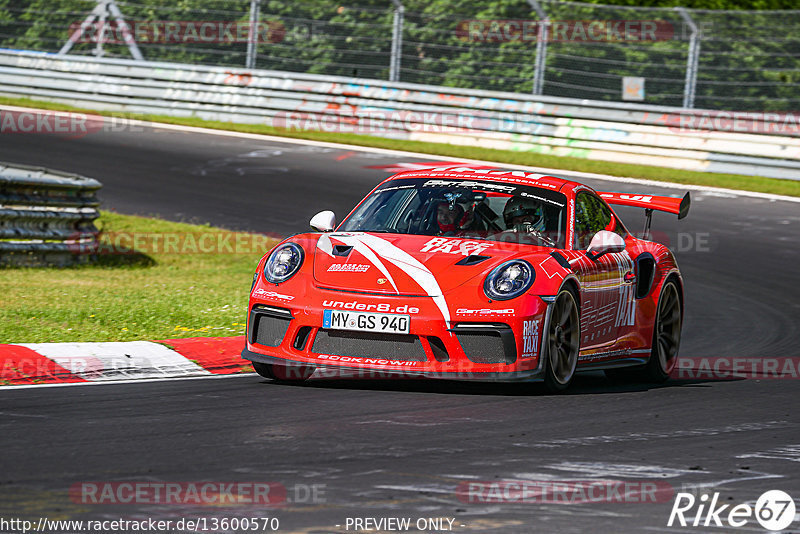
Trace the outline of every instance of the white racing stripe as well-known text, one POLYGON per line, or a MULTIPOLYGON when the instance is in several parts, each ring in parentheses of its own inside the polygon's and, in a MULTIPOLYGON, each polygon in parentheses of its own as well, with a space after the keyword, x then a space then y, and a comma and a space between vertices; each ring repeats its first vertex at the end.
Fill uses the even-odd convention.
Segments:
POLYGON ((449 310, 441 289, 433 273, 420 262, 405 251, 385 240, 365 233, 361 238, 386 259, 402 270, 418 283, 427 294, 432 298, 442 314, 449 329, 450 323, 449 310))
MULTIPOLYGON (((332 235, 338 240, 349 246, 353 246, 354 250, 361 254, 377 268, 381 271, 381 272, 389 281, 397 294, 399 294, 399 290, 385 265, 381 261, 374 251, 372 250, 356 236, 345 234, 339 235, 332 235)), ((327 253, 332 256, 332 245, 327 234, 323 234, 319 241, 323 241, 323 239, 328 238, 326 243, 322 249, 324 251, 331 250, 327 253)))
POLYGON ((449 329, 450 323, 450 316, 448 307, 442 291, 433 273, 413 256, 384 239, 365 233, 323 235, 318 242, 318 249, 332 256, 332 245, 330 241, 330 236, 349 246, 353 246, 355 250, 363 255, 379 269, 391 283, 395 290, 399 294, 397 286, 380 259, 386 259, 412 278, 433 300, 442 314, 449 329))

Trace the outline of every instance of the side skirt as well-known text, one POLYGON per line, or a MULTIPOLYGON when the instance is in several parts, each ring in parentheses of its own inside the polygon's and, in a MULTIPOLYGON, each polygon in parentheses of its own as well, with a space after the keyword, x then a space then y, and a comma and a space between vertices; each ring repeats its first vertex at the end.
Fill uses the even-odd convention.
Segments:
POLYGON ((638 349, 636 350, 630 350, 614 351, 603 353, 596 353, 585 356, 582 363, 580 355, 576 372, 628 367, 642 366, 648 362, 651 349, 638 349), (616 359, 600 361, 591 361, 601 358, 608 358, 613 356, 616 359))

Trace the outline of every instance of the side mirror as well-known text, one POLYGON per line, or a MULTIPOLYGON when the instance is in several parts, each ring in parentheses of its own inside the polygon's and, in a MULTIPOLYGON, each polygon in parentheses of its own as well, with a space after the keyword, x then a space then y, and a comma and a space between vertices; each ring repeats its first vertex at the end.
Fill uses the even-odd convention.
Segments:
POLYGON ((595 260, 608 253, 613 253, 625 251, 625 242, 622 237, 615 233, 605 230, 601 230, 594 235, 587 250, 587 255, 590 259, 595 260))
POLYGON ((321 232, 331 232, 335 228, 336 222, 335 214, 331 211, 322 211, 311 218, 310 225, 312 229, 321 232))

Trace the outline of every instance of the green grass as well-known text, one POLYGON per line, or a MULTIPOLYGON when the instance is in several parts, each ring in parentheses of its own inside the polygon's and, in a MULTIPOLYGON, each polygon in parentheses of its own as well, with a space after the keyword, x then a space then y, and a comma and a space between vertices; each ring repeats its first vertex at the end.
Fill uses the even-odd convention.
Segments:
MULTIPOLYGON (((297 131, 280 129, 264 125, 252 125, 155 115, 136 115, 135 118, 148 121, 278 136, 348 144, 448 156, 459 158, 484 160, 513 165, 539 166, 543 167, 663 181, 794 196, 800 196, 800 181, 751 176, 697 172, 642 165, 625 164, 577 158, 546 155, 529 152, 519 152, 414 141, 386 139, 362 135, 313 131, 297 131)), ((64 104, 24 99, 0 97, 0 104, 23 106, 55 110, 73 111, 113 116, 134 117, 129 114, 100 111, 74 107, 64 104)))
POLYGON ((101 255, 98 264, 63 268, 3 268, 0 272, 0 343, 152 340, 191 337, 243 335, 249 289, 255 268, 262 254, 276 243, 275 239, 227 231, 212 227, 169 222, 153 219, 102 212, 100 220, 106 236, 129 235, 128 232, 180 236, 179 246, 170 246, 170 253, 148 248, 129 255, 101 255), (183 238, 190 234, 196 237, 209 235, 204 245, 210 249, 210 242, 221 243, 222 253, 173 253, 177 250, 191 252, 190 242, 183 238), (240 253, 229 253, 234 249, 224 245, 225 234, 231 234, 230 242, 241 241, 240 253))

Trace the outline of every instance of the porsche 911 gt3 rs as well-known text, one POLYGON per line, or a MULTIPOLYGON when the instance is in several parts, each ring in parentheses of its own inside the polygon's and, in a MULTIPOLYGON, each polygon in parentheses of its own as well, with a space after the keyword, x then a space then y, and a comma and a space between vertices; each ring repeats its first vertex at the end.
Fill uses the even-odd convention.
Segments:
POLYGON ((664 381, 677 363, 683 310, 683 282, 674 255, 666 246, 632 235, 610 205, 634 206, 646 210, 645 236, 653 209, 686 217, 690 195, 679 198, 599 192, 577 182, 528 172, 455 165, 399 173, 376 186, 337 227, 333 213, 323 211, 311 220, 313 232, 292 236, 273 248, 259 263, 250 293, 246 347, 242 354, 262 376, 278 380, 302 382, 317 369, 386 373, 396 376, 501 381, 543 381, 551 391, 565 391, 577 371, 604 369, 609 375, 632 374, 653 381, 664 381))

